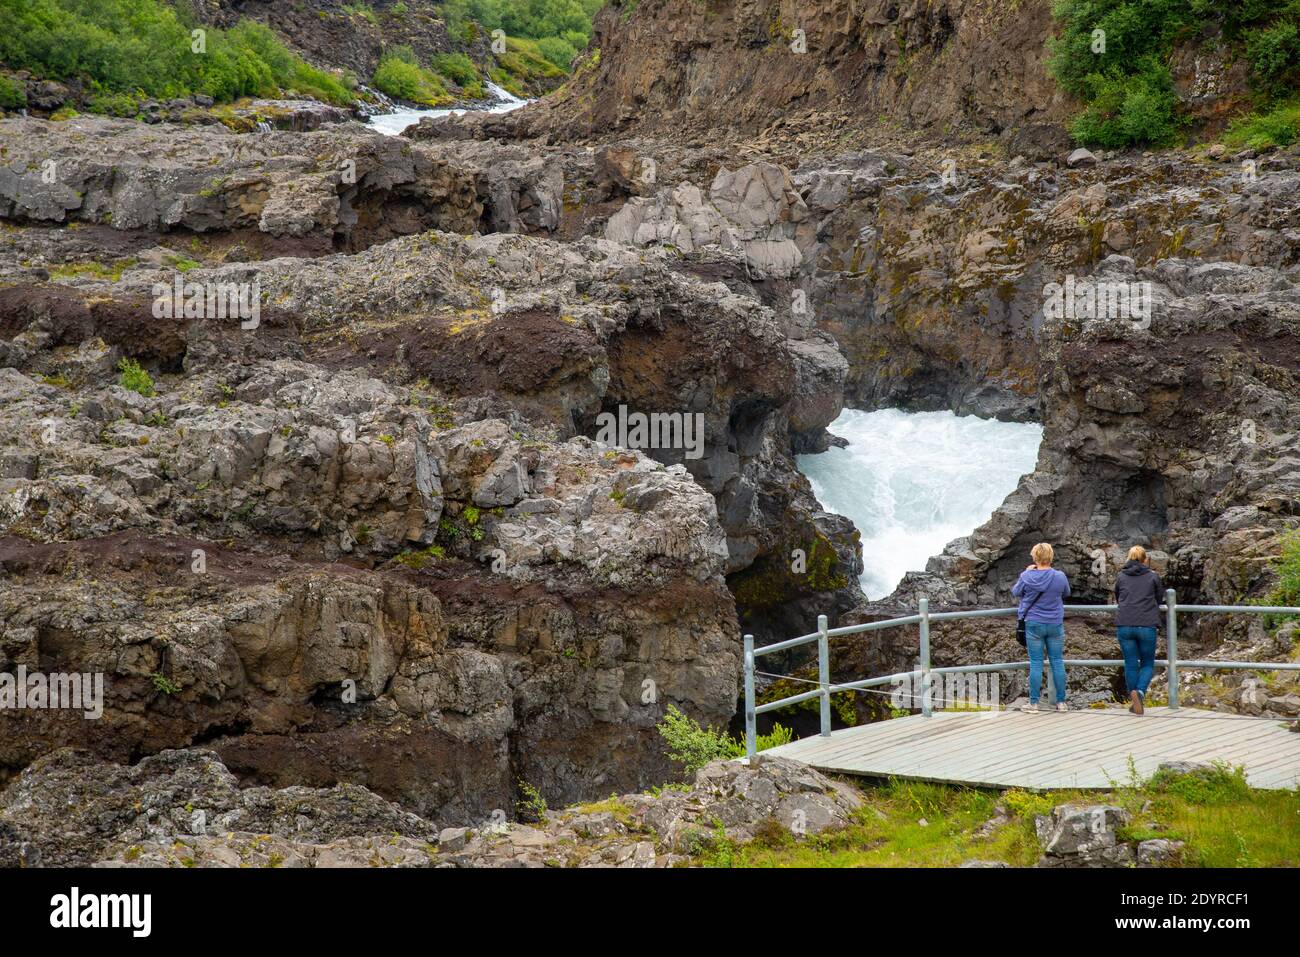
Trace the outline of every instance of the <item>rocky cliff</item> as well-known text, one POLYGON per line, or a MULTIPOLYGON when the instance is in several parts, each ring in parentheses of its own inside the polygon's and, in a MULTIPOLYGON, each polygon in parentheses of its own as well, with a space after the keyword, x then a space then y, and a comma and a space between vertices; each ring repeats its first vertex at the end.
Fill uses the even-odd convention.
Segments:
POLYGON ((996 132, 1064 118, 1072 107, 1046 72, 1044 46, 1053 26, 1048 0, 935 0, 827 0, 797 4, 783 0, 642 0, 608 5, 597 19, 589 56, 560 94, 548 104, 547 128, 564 137, 686 130, 706 141, 719 131, 738 129, 752 134, 769 127, 816 131, 852 142, 863 125, 908 130, 996 132))
MULTIPOLYGON (((432 829, 514 809, 524 783, 559 803, 665 782, 671 771, 655 726, 669 703, 716 727, 735 715, 742 630, 773 640, 808 631, 820 611, 841 623, 881 616, 927 594, 936 607, 1002 604, 1032 542, 1051 539, 1081 601, 1101 601, 1121 552, 1141 540, 1182 601, 1241 601, 1267 593, 1280 535, 1298 524, 1298 150, 1062 156, 1058 121, 1070 111, 1042 72, 1047 5, 942 2, 794 8, 642 1, 634 10, 607 9, 587 65, 556 99, 513 115, 427 120, 395 139, 349 122, 310 132, 250 132, 89 118, 0 121, 0 671, 99 672, 107 679, 103 717, 46 709, 0 710, 1 827, 31 843, 24 778, 70 787, 83 764, 103 794, 157 788, 157 776, 212 777, 214 811, 235 830, 259 829, 289 789, 307 789, 330 822, 352 787, 367 788, 359 824, 310 828, 286 851, 317 861, 334 839, 396 831, 414 861, 432 829), (844 407, 938 409, 1044 424, 1039 464, 985 525, 950 545, 883 603, 862 601, 857 530, 820 507, 793 460, 838 442, 825 428, 844 407), (1078 280, 1148 293, 1144 315, 1101 317, 1047 309, 1048 289, 1078 280), (699 426, 660 443, 602 431, 633 413, 699 426), (257 316, 210 313, 205 292, 250 289, 257 316), (227 775, 262 792, 236 798, 227 775), (797 20, 809 53, 788 48, 797 20), (902 130, 865 122, 885 111, 902 130)), ((1264 659, 1293 653, 1294 631, 1207 618, 1185 634, 1189 651, 1264 659)), ((169 827, 118 811, 79 861, 165 856, 169 827)), ((835 643, 836 678, 902 669, 916 654, 912 632, 835 643)), ((935 628, 937 663, 1006 659, 1017 652, 1001 623, 935 628)), ((1098 655, 1112 640, 1102 623, 1070 625, 1070 652, 1098 655)), ((1108 698, 1116 676, 1077 672, 1076 704, 1108 698)), ((1235 697, 1189 673, 1189 694, 1238 708, 1235 697)), ((1260 710, 1300 712, 1282 681, 1260 710)))

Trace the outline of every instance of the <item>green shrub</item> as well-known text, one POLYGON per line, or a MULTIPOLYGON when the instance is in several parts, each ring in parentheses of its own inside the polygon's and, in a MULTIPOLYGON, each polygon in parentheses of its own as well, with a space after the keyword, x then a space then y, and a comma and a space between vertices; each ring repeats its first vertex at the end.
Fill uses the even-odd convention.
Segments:
POLYGON ((669 757, 682 765, 686 774, 691 775, 714 759, 735 757, 731 740, 726 734, 710 728, 703 728, 695 721, 684 714, 673 705, 669 705, 663 718, 656 728, 667 744, 669 757))
POLYGON ((544 58, 567 73, 571 68, 572 62, 578 53, 573 45, 566 40, 559 37, 544 37, 537 40, 538 49, 544 58))
POLYGON ((486 91, 477 67, 464 53, 457 52, 436 55, 430 63, 434 71, 456 83, 466 97, 480 99, 486 97, 486 91))
POLYGON ((155 672, 150 675, 151 681, 155 689, 159 692, 168 696, 172 696, 180 693, 182 689, 180 686, 159 672, 155 672))
MULTIPOLYGON (((667 707, 664 717, 656 727, 668 746, 670 759, 681 764, 686 774, 691 775, 713 760, 741 757, 746 753, 743 741, 737 741, 724 732, 702 727, 695 721, 671 704, 667 707)), ((771 733, 756 737, 756 750, 761 751, 788 743, 794 738, 792 730, 776 723, 771 733)))
POLYGON ((1294 87, 1300 71, 1300 30, 1294 22, 1280 21, 1269 28, 1252 31, 1246 34, 1246 54, 1252 69, 1252 80, 1257 90, 1271 99, 1284 95, 1294 87))
POLYGON ((521 820, 530 823, 545 824, 549 809, 547 803, 537 788, 520 778, 518 782, 522 797, 516 804, 516 810, 521 820))
POLYGON ((1267 111, 1237 118, 1229 126, 1224 136, 1225 143, 1234 147, 1246 147, 1257 150, 1290 145, 1300 137, 1300 102, 1282 105, 1267 111))
MULTIPOLYGON (((1281 536, 1279 555, 1272 561, 1271 566, 1278 579, 1276 586, 1260 601, 1255 603, 1271 606, 1300 607, 1300 529, 1294 529, 1281 536)), ((1296 620, 1300 615, 1282 613, 1266 615, 1266 627, 1272 628, 1286 621, 1296 620)), ((1300 107, 1295 111, 1300 114, 1300 107)))
POLYGON ((523 95, 527 85, 537 80, 565 76, 565 71, 542 55, 537 41, 509 36, 506 41, 507 51, 496 56, 497 60, 503 70, 516 81, 516 88, 499 84, 517 95, 523 95))
POLYGON ((1202 806, 1228 804, 1248 798, 1250 794, 1243 767, 1231 767, 1222 763, 1217 763, 1212 766, 1181 773, 1168 769, 1161 769, 1146 782, 1146 789, 1153 792, 1173 795, 1190 804, 1202 806))
POLYGON ((1300 76, 1300 3, 1296 0, 1243 0, 1226 4, 1218 0, 1056 0, 1052 11, 1061 27, 1060 36, 1050 42, 1049 69, 1063 89, 1083 100, 1087 108, 1071 127, 1077 141, 1113 147, 1142 143, 1169 144, 1177 133, 1176 99, 1168 63, 1176 42, 1195 39, 1207 30, 1220 27, 1233 55, 1242 54, 1251 67, 1251 83, 1267 103, 1287 94, 1300 76), (1094 47, 1095 30, 1104 31, 1104 50, 1094 47))
POLYGON ((1136 143, 1167 145, 1175 138, 1177 127, 1174 114, 1176 99, 1168 72, 1152 62, 1146 72, 1135 75, 1111 74, 1107 76, 1095 75, 1088 78, 1087 88, 1090 105, 1071 125, 1071 133, 1077 141, 1112 148, 1121 147, 1136 143))
POLYGON ((371 81, 375 87, 389 96, 419 104, 434 107, 440 106, 452 100, 436 74, 418 66, 410 47, 398 47, 384 53, 371 81))
POLYGON ((0 34, 0 62, 54 79, 86 78, 94 94, 127 94, 169 99, 203 92, 219 100, 295 91, 341 105, 353 99, 338 78, 312 67, 290 52, 265 25, 243 20, 227 31, 205 26, 205 53, 192 50, 191 30, 197 28, 187 8, 155 0, 0 0, 0 18, 7 26, 0 34))
POLYGON ((155 393, 154 383, 147 371, 142 368, 136 360, 128 358, 122 358, 119 363, 118 368, 120 373, 119 383, 122 387, 146 397, 152 397, 155 393))
POLYGON ((341 9, 349 16, 356 16, 366 20, 373 25, 377 25, 377 18, 372 8, 366 4, 344 4, 341 9))
POLYGON ((109 94, 97 94, 90 97, 86 106, 87 112, 120 117, 135 117, 139 112, 140 104, 144 98, 130 93, 111 93, 109 94))
POLYGON ((11 80, 6 76, 0 74, 0 110, 17 110, 25 107, 27 102, 24 88, 16 82, 11 80))

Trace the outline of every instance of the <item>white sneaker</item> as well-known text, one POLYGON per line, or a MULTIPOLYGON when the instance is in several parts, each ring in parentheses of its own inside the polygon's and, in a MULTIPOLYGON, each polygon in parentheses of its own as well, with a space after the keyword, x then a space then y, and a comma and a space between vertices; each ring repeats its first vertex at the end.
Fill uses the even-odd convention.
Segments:
POLYGON ((1039 707, 1037 703, 1027 703, 1020 706, 1020 711, 1030 713, 1036 713, 1039 711, 1039 707))
POLYGON ((1061 712, 1067 712, 1069 709, 1067 703, 1063 702, 1056 703, 1056 711, 1061 712))

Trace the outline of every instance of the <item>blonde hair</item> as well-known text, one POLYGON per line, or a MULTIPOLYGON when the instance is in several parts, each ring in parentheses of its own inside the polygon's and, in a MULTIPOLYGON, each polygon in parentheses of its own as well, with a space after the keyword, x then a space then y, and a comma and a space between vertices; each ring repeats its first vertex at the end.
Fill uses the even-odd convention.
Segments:
POLYGON ((1134 560, 1145 563, 1147 559, 1147 552, 1141 545, 1136 545, 1130 548, 1127 556, 1128 560, 1134 560))
POLYGON ((1031 556, 1036 564, 1045 565, 1050 565, 1054 559, 1054 551, 1052 545, 1046 542, 1042 542, 1035 545, 1031 550, 1031 556))

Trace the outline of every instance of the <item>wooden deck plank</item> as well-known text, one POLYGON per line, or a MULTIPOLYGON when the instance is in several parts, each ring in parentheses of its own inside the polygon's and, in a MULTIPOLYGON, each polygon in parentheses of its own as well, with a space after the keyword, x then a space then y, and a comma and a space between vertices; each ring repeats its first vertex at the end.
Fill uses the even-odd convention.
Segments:
POLYGON ((1065 788, 1105 788, 1128 779, 1130 757, 1139 774, 1146 777, 1165 761, 1207 762, 1217 760, 1244 765, 1253 787, 1288 788, 1300 781, 1300 738, 1279 722, 1191 709, 1152 708, 1141 718, 1116 711, 1046 712, 1034 715, 1020 713, 936 712, 930 719, 918 715, 837 731, 828 737, 806 738, 763 753, 788 757, 825 770, 878 777, 894 776, 992 787, 1065 788))
MULTIPOLYGON (((1042 745, 1037 754, 1012 766, 994 766, 987 770, 999 772, 1032 772, 1045 766, 1065 762, 1077 768, 1091 760, 1102 758, 1112 759, 1117 755, 1123 758, 1123 776, 1127 776, 1127 756, 1132 753, 1137 764, 1149 759, 1159 762, 1170 747, 1178 748, 1180 752, 1189 744, 1178 735, 1178 727, 1170 725, 1171 718, 1152 728, 1152 722, 1139 727, 1138 722, 1143 720, 1126 715, 1122 718, 1098 715, 1091 723, 1102 731, 1084 740, 1073 739, 1062 742, 1051 739, 1035 742, 1042 745)), ((1205 738, 1234 740, 1235 730, 1216 724, 1209 730, 1196 729, 1203 745, 1205 738)))

